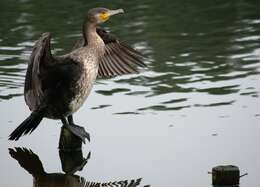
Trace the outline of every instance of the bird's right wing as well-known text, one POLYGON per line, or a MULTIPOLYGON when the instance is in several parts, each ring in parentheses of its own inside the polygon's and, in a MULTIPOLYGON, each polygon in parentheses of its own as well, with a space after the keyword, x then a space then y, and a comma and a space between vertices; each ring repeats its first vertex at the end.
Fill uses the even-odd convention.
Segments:
POLYGON ((53 59, 51 52, 50 45, 51 36, 50 33, 44 33, 35 44, 32 51, 28 65, 25 80, 24 94, 26 103, 29 106, 30 110, 35 110, 40 103, 41 99, 43 96, 42 84, 41 79, 41 73, 43 73, 48 65, 48 63, 52 63, 53 59))

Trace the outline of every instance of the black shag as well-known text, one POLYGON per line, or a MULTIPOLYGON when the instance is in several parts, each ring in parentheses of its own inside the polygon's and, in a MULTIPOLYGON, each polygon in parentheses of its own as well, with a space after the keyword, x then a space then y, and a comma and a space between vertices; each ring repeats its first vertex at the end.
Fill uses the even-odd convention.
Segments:
POLYGON ((31 111, 30 116, 21 123, 9 136, 9 140, 17 140, 23 135, 30 133, 35 130, 44 117, 54 119, 60 119, 65 127, 85 142, 85 138, 90 139, 89 134, 85 131, 83 127, 74 124, 72 115, 80 108, 88 96, 97 77, 113 77, 113 76, 138 72, 137 66, 145 66, 141 59, 142 55, 138 52, 126 44, 122 42, 102 29, 96 27, 100 24, 108 20, 110 16, 125 12, 121 9, 115 10, 111 10, 104 8, 92 8, 88 13, 83 25, 83 38, 70 53, 65 55, 54 57, 51 53, 50 43, 51 37, 50 33, 44 33, 36 43, 31 54, 25 79, 24 95, 26 103, 31 111))

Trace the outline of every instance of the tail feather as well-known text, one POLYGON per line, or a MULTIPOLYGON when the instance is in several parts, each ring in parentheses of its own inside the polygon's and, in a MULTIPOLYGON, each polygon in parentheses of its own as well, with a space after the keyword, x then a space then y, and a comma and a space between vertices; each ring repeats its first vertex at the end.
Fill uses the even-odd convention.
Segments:
POLYGON ((20 137, 27 134, 31 134, 38 126, 42 120, 43 118, 43 112, 32 112, 30 116, 23 121, 10 135, 9 138, 9 140, 13 140, 17 141, 20 137))

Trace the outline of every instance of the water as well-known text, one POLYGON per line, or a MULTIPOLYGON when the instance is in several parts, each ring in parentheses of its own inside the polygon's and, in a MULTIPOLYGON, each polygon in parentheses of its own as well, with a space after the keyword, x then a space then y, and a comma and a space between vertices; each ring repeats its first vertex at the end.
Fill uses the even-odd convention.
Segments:
POLYGON ((249 175, 241 179, 241 187, 255 186, 259 184, 260 163, 259 159, 260 111, 259 105, 260 77, 260 2, 256 0, 216 1, 194 1, 190 0, 160 1, 145 0, 141 1, 85 1, 81 0, 75 1, 55 0, 57 1, 1 0, 0 5, 0 108, 1 115, 0 148, 1 159, 0 186, 33 186, 33 178, 9 153, 8 147, 15 151, 15 147, 26 147, 17 159, 39 158, 45 172, 50 174, 42 186, 61 185, 58 181, 67 180, 71 186, 83 186, 87 181, 105 183, 111 181, 136 181, 142 186, 192 186, 197 187, 210 186, 212 177, 206 173, 214 166, 224 164, 233 164, 240 167, 241 173, 248 172, 249 175), (34 41, 44 32, 52 32, 54 53, 63 54, 71 49, 75 40, 80 34, 82 21, 88 9, 97 6, 105 6, 111 8, 125 8, 126 14, 112 18, 104 27, 126 41, 147 56, 148 69, 138 75, 128 75, 107 80, 98 80, 87 102, 75 116, 75 121, 87 128, 91 135, 92 142, 84 146, 82 155, 86 158, 90 151, 91 155, 82 171, 77 172, 72 179, 64 177, 57 147, 61 123, 45 119, 33 134, 23 137, 17 142, 7 142, 7 137, 14 128, 30 114, 23 100, 23 83, 26 66, 34 41), (30 155, 26 150, 33 150, 30 155))

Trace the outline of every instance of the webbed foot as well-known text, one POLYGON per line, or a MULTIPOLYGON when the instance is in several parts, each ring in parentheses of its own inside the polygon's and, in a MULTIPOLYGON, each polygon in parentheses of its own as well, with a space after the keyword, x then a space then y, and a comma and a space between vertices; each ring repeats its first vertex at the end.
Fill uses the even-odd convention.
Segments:
POLYGON ((65 127, 66 128, 73 134, 81 139, 81 140, 85 145, 85 139, 87 139, 90 143, 90 135, 89 133, 85 131, 84 127, 79 126, 75 124, 74 125, 73 119, 71 114, 70 117, 69 115, 67 120, 64 116, 64 118, 62 118, 62 122, 65 127))
POLYGON ((90 143, 90 137, 89 133, 85 131, 84 127, 79 126, 74 124, 71 124, 64 126, 69 130, 76 136, 80 138, 85 145, 85 139, 87 139, 90 143))

